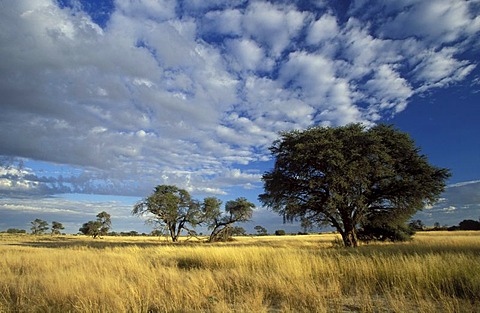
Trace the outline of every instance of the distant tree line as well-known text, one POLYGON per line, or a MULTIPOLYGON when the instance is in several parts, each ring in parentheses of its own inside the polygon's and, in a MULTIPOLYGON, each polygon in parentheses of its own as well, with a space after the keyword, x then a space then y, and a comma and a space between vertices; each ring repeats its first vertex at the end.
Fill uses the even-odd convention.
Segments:
POLYGON ((7 229, 6 231, 2 231, 2 233, 17 234, 26 234, 27 232, 26 230, 22 229, 12 228, 7 229))
POLYGON ((466 219, 462 221, 457 225, 451 226, 450 227, 446 227, 446 230, 452 231, 459 230, 480 230, 480 220, 478 221, 470 219, 466 219))
POLYGON ((442 226, 439 222, 435 222, 433 226, 426 226, 422 221, 417 219, 418 220, 412 220, 408 225, 411 231, 442 231, 449 230, 447 231, 464 230, 480 230, 480 219, 479 221, 468 219, 463 220, 457 225, 450 226, 446 225, 442 226))

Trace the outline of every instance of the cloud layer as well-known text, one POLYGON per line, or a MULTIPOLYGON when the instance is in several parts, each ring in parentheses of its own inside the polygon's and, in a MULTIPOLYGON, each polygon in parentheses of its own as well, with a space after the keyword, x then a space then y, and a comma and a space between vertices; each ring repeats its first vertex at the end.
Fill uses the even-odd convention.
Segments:
POLYGON ((480 181, 470 181, 448 186, 437 204, 431 207, 429 207, 418 213, 415 218, 419 218, 427 225, 432 226, 436 222, 438 222, 442 225, 447 225, 451 226, 456 225, 464 219, 480 220, 480 181))
POLYGON ((78 192, 144 196, 154 185, 162 183, 176 184, 195 192, 225 194, 228 188, 258 186, 261 171, 254 167, 268 159, 268 147, 280 131, 317 125, 342 125, 353 122, 373 123, 404 110, 412 96, 463 81, 477 64, 467 52, 478 51, 480 21, 478 4, 465 1, 416 1, 408 0, 389 2, 353 1, 347 9, 320 3, 308 6, 282 1, 180 1, 118 0, 95 11, 86 1, 23 0, 1 5, 0 16, 0 128, 0 155, 4 156, 0 172, 0 193, 5 194, 47 194, 78 192), (60 175, 51 173, 64 165, 70 166, 70 172, 60 175), (51 170, 43 176, 30 165, 34 164, 51 170))

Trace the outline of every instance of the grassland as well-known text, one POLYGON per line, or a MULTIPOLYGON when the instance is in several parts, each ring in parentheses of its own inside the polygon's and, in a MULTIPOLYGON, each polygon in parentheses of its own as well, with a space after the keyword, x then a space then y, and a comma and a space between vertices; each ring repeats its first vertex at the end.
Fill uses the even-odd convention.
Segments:
POLYGON ((431 232, 417 234, 413 241, 400 244, 372 244, 353 249, 331 247, 336 235, 287 236, 277 237, 243 237, 228 243, 211 244, 190 241, 173 244, 151 237, 109 237, 99 240, 84 237, 62 236, 0 235, 0 312, 416 312, 480 312, 480 232, 431 232))

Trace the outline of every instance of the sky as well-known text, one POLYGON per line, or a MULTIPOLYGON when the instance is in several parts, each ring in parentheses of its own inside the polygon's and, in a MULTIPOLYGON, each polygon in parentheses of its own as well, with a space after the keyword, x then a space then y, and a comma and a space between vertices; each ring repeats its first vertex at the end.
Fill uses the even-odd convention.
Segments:
POLYGON ((296 232, 298 225, 282 224, 282 218, 260 205, 257 198, 263 191, 261 176, 274 165, 268 149, 280 132, 316 126, 339 126, 358 122, 370 126, 380 123, 388 123, 409 134, 434 166, 450 168, 452 175, 437 205, 426 208, 415 216, 428 224, 457 225, 462 219, 480 219, 480 75, 479 60, 480 1, 440 0, 351 1, 305 0, 292 1, 190 0, 0 0, 0 230, 11 228, 29 229, 34 218, 63 222, 67 233, 76 233, 81 225, 103 210, 112 215, 113 230, 149 232, 153 227, 130 213, 135 203, 150 194, 156 185, 167 184, 187 189, 196 199, 215 195, 225 202, 243 196, 257 205, 251 222, 241 226, 253 233, 253 226, 262 225, 270 232, 280 229, 296 232))

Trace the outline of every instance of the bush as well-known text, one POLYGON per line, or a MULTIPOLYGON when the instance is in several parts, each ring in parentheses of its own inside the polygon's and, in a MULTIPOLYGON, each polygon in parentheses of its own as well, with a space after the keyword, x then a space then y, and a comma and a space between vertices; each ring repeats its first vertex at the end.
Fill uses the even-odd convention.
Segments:
POLYGON ((26 230, 13 228, 8 228, 10 229, 7 229, 6 233, 13 234, 19 234, 23 233, 22 234, 26 233, 26 230))
POLYGON ((276 236, 282 236, 286 234, 285 230, 276 230, 275 233, 276 236))
POLYGON ((473 220, 467 219, 469 220, 463 220, 463 221, 459 223, 459 229, 462 230, 480 230, 480 222, 473 220))
POLYGON ((358 238, 362 241, 390 241, 395 242, 402 241, 406 241, 410 240, 412 236, 415 232, 408 227, 400 225, 394 226, 384 225, 375 227, 371 225, 368 225, 358 231, 358 238))

